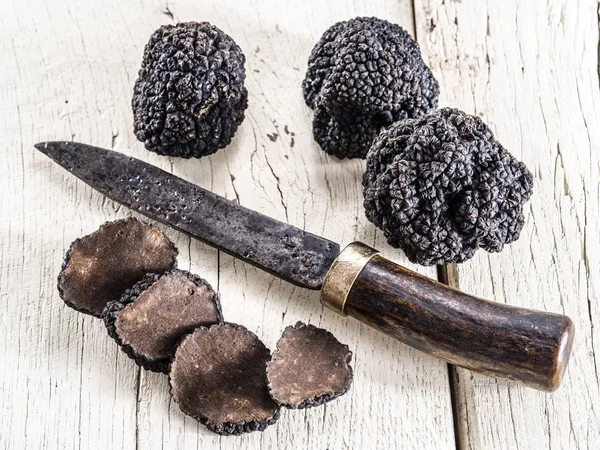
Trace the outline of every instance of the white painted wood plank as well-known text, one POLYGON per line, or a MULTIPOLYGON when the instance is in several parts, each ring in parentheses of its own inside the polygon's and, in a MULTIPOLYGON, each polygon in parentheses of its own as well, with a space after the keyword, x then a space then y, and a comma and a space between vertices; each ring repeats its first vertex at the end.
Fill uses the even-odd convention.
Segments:
MULTIPOLYGON (((213 189, 234 199, 238 195, 241 203, 280 219, 304 226, 307 230, 346 243, 356 238, 375 240, 375 234, 364 218, 361 204, 360 181, 363 165, 359 162, 340 163, 324 156, 311 139, 310 113, 303 103, 299 87, 308 54, 321 33, 336 20, 359 14, 352 6, 330 5, 337 15, 327 9, 321 17, 314 5, 275 2, 225 7, 216 11, 207 5, 181 2, 170 4, 169 8, 178 22, 201 17, 222 26, 246 50, 250 104, 246 120, 231 148, 214 156, 215 180, 213 189), (279 135, 275 143, 266 135, 279 135), (291 146, 292 136, 285 133, 286 126, 296 142, 291 146)), ((189 446, 235 448, 239 446, 273 448, 394 448, 407 445, 413 448, 427 448, 433 440, 440 449, 454 446, 445 366, 355 323, 324 310, 318 302, 318 294, 295 288, 222 254, 220 270, 220 286, 226 319, 249 325, 272 349, 283 327, 298 320, 307 320, 330 328, 340 340, 349 343, 355 354, 356 383, 350 394, 325 408, 298 412, 284 412, 279 423, 261 434, 252 434, 237 438, 218 438, 201 429, 197 438, 194 422, 186 419, 184 430, 177 424, 169 443, 189 446), (415 427, 416 418, 406 404, 423 404, 427 419, 415 427), (404 360, 412 370, 404 370, 397 360, 404 360), (427 376, 418 374, 423 369, 427 376)), ((164 395, 152 390, 147 412, 150 423, 148 429, 160 426, 169 430, 173 421, 165 422, 166 414, 156 412, 161 404, 175 415, 178 408, 164 395)), ((413 20, 410 11, 385 10, 385 5, 375 5, 381 10, 368 12, 413 20)), ((151 447, 163 444, 152 441, 152 433, 141 433, 141 445, 151 447)))
POLYGON ((598 296, 600 247, 598 237, 600 200, 598 191, 600 102, 598 68, 598 5, 596 1, 563 2, 559 1, 525 2, 514 0, 499 2, 425 0, 416 2, 416 16, 419 41, 442 85, 444 105, 459 107, 470 113, 480 114, 491 126, 499 140, 517 157, 529 166, 535 177, 535 193, 526 209, 526 223, 521 238, 499 254, 480 253, 471 261, 458 267, 459 288, 477 295, 522 306, 568 314, 576 325, 575 348, 562 388, 549 395, 458 369, 458 385, 462 447, 472 449, 600 449, 599 385, 600 343, 598 296))
MULTIPOLYGON (((0 166, 0 289, 1 351, 6 367, 0 374, 0 448, 240 448, 454 448, 454 441, 446 365, 320 307, 317 293, 298 289, 168 229, 180 249, 179 266, 198 273, 220 288, 226 319, 244 324, 272 348, 284 327, 300 319, 328 328, 354 351, 355 384, 349 394, 323 408, 297 412, 284 411, 281 420, 263 433, 221 439, 181 413, 169 396, 165 376, 140 371, 108 338, 101 322, 64 307, 55 288, 56 277, 65 248, 77 237, 92 232, 104 221, 132 214, 97 194, 32 150, 37 140, 72 139, 114 148, 150 162, 258 210, 345 244, 357 238, 382 249, 386 256, 407 265, 405 257, 390 248, 363 216, 360 180, 365 163, 356 161, 340 162, 323 154, 311 139, 310 112, 303 104, 300 84, 310 50, 323 31, 334 22, 358 15, 375 15, 393 20, 412 31, 413 15, 409 2, 304 2, 280 1, 194 2, 91 2, 34 0, 0 5, 0 47, 5 65, 0 76, 0 133, 5 143, 5 163, 0 166), (171 21, 210 20, 233 36, 246 53, 250 107, 232 146, 207 159, 188 161, 164 158, 147 152, 132 134, 130 100, 144 45, 154 28, 171 21), (279 134, 274 143, 267 135, 279 134)), ((434 270, 419 270, 433 276, 434 270)))

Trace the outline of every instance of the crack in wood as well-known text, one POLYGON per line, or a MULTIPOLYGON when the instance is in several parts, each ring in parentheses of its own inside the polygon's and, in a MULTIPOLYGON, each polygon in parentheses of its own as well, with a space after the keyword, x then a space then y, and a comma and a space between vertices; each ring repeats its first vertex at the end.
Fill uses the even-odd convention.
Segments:
POLYGON ((170 9, 169 4, 168 2, 165 2, 165 9, 161 12, 168 17, 173 21, 175 20, 174 14, 173 13, 170 9))
POLYGON ((276 186, 279 193, 280 201, 284 209, 286 220, 289 224, 288 210, 287 206, 284 200, 284 196, 283 192, 281 188, 281 182, 280 178, 276 173, 267 156, 266 150, 265 152, 265 159, 266 163, 270 170, 273 176, 276 180, 276 186))
MULTIPOLYGON (((460 395, 458 378, 459 376, 455 368, 452 364, 447 364, 451 406, 453 418, 454 437, 456 450, 461 450, 465 449, 465 444, 462 439, 463 434, 462 427, 465 425, 461 419, 459 394, 460 395)), ((451 287, 458 288, 458 272, 455 264, 437 265, 437 280, 451 287)))
POLYGON ((597 13, 598 33, 598 48, 597 57, 598 59, 597 64, 597 68, 598 84, 600 89, 600 1, 598 1, 597 6, 597 13))
POLYGON ((142 368, 137 366, 136 387, 136 394, 135 417, 135 449, 138 450, 140 447, 140 428, 139 424, 140 408, 141 395, 142 379, 142 368))

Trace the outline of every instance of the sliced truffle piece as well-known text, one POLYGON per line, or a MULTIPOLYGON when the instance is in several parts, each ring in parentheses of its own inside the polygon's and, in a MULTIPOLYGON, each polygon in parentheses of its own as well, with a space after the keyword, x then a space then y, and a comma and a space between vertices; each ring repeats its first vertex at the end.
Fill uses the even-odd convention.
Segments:
POLYGON ((431 71, 423 60, 418 45, 408 33, 399 26, 375 17, 359 17, 348 21, 338 22, 328 29, 314 47, 308 61, 308 67, 302 86, 306 104, 315 111, 313 123, 314 138, 324 151, 339 158, 364 158, 371 144, 383 128, 398 120, 421 117, 438 107, 439 86, 431 71))
POLYGON ((471 258, 479 247, 493 253, 501 251, 505 245, 518 239, 524 223, 523 206, 533 193, 533 176, 524 164, 511 155, 495 138, 489 127, 478 117, 469 115, 457 109, 445 108, 422 118, 401 121, 389 127, 377 138, 368 154, 366 170, 363 177, 365 213, 368 219, 381 229, 391 246, 401 248, 411 261, 424 265, 459 263, 471 258))
POLYGON ((353 372, 350 363, 352 355, 347 345, 341 344, 329 331, 299 322, 295 325, 287 327, 278 342, 271 361, 267 364, 267 376, 271 395, 276 402, 282 406, 295 409, 317 406, 341 396, 349 390, 353 380, 353 372))
POLYGON ((61 297, 67 305, 81 312, 101 318, 104 307, 108 302, 118 300, 125 291, 143 278, 148 273, 161 273, 174 267, 176 263, 177 250, 173 243, 156 227, 133 218, 129 218, 105 223, 95 232, 73 242, 66 254, 58 280, 58 289, 61 297))
POLYGON ((147 149, 159 154, 186 158, 207 156, 228 145, 244 117, 248 94, 244 86, 245 76, 245 58, 240 48, 231 37, 215 26, 207 22, 189 22, 162 26, 152 34, 144 50, 141 69, 134 87, 132 103, 134 119, 134 133, 147 149))
POLYGON ((209 326, 223 321, 218 295, 207 282, 198 276, 179 269, 174 269, 161 275, 149 274, 124 294, 119 301, 109 303, 104 312, 104 321, 109 333, 127 354, 141 366, 155 372, 167 372, 178 343, 182 337, 200 326, 209 326))
POLYGON ((240 325, 224 323, 205 328, 200 328, 184 338, 176 351, 169 376, 172 396, 179 405, 183 412, 195 418, 217 434, 228 435, 263 430, 279 418, 279 407, 270 396, 267 387, 266 364, 271 354, 257 336, 240 325))

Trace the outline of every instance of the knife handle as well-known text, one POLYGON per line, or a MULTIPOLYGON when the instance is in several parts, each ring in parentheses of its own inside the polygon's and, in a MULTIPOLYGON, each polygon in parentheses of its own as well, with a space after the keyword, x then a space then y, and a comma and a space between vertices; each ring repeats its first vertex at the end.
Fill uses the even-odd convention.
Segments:
POLYGON ((515 307, 484 300, 459 291, 400 266, 380 256, 377 251, 356 241, 344 249, 332 266, 323 284, 321 301, 327 306, 342 314, 349 315, 410 346, 455 365, 496 377, 509 379, 537 389, 550 392, 558 388, 565 370, 572 346, 574 331, 573 323, 567 316, 515 307))

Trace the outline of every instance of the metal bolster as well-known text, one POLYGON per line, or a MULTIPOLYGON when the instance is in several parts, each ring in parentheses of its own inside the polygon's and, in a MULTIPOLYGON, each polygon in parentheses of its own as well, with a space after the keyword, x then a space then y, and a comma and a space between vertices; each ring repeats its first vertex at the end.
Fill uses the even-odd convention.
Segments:
POLYGON ((356 279, 362 270, 374 255, 378 254, 378 251, 360 242, 353 242, 344 248, 332 265, 325 278, 321 291, 321 303, 325 306, 333 310, 342 315, 346 315, 344 311, 346 300, 353 285, 356 279))

